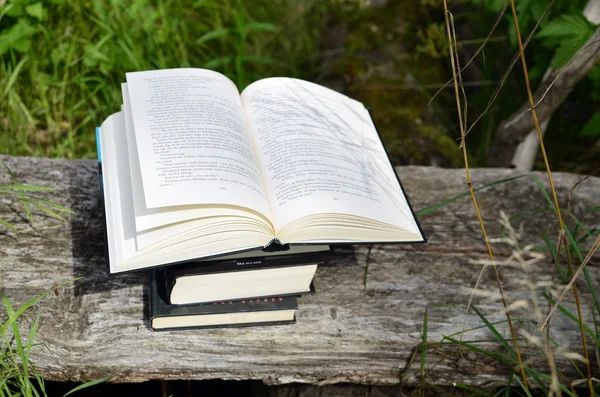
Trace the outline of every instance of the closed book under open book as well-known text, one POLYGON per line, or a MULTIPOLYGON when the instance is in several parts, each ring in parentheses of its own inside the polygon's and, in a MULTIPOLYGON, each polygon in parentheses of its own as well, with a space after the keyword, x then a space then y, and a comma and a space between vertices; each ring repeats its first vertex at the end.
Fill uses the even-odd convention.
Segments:
POLYGON ((122 86, 123 110, 107 118, 100 128, 100 137, 110 272, 115 273, 166 265, 197 259, 204 259, 283 247, 302 253, 328 249, 328 244, 421 242, 425 240, 400 183, 390 163, 368 111, 361 103, 319 85, 292 78, 269 78, 255 82, 240 92, 228 78, 216 72, 200 69, 173 69, 130 73, 122 86))
POLYGON ((188 305, 169 305, 164 297, 166 293, 163 269, 151 269, 149 273, 150 310, 149 317, 150 328, 155 331, 182 329, 209 328, 231 326, 273 325, 291 323, 295 322, 295 314, 297 307, 297 300, 295 296, 253 298, 249 299, 220 301, 188 305))
POLYGON ((246 258, 237 260, 193 262, 188 264, 168 267, 164 270, 168 302, 172 304, 188 304, 221 300, 232 300, 270 296, 299 295, 310 292, 311 285, 320 257, 307 255, 301 256, 289 256, 246 258))

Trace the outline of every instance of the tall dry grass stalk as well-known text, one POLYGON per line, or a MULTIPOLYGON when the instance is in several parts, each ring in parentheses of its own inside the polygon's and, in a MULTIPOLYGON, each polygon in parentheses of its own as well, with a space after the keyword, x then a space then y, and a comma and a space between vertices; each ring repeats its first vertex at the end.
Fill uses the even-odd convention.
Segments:
MULTIPOLYGON (((482 232, 490 260, 490 266, 493 271, 501 298, 511 335, 512 340, 519 364, 521 375, 525 388, 528 389, 528 384, 524 366, 517 341, 516 334, 508 307, 506 301, 502 285, 498 271, 494 261, 494 255, 490 244, 472 185, 468 162, 468 158, 465 139, 466 135, 465 126, 463 122, 464 113, 462 109, 459 88, 459 84, 462 84, 462 75, 459 65, 457 68, 458 58, 455 54, 456 42, 456 35, 454 30, 453 17, 447 6, 447 0, 443 0, 446 25, 449 47, 449 53, 451 62, 459 124, 461 135, 461 147, 463 151, 467 184, 475 209, 482 232)), ((487 266, 483 266, 482 273, 486 270, 487 266)), ((464 96, 464 88, 462 91, 464 96)))
MULTIPOLYGON (((516 11, 514 0, 510 0, 511 8, 520 54, 521 61, 531 112, 537 133, 541 151, 546 169, 560 227, 560 238, 564 240, 565 251, 567 255, 567 260, 569 268, 569 273, 572 278, 572 286, 575 299, 581 336, 586 364, 588 383, 591 395, 594 395, 591 369, 587 347, 587 344, 580 301, 575 276, 573 273, 572 259, 570 255, 569 245, 566 239, 566 232, 550 167, 544 144, 543 136, 537 115, 535 102, 533 96, 529 79, 527 64, 516 11)), ((557 250, 555 263, 558 263, 560 252, 561 251, 557 250)))

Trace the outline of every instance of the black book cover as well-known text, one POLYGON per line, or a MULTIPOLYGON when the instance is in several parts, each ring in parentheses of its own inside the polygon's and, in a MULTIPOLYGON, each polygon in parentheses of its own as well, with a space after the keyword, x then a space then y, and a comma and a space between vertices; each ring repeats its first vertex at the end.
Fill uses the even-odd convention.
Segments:
POLYGON ((152 331, 164 331, 176 329, 193 329, 208 328, 231 327, 239 327, 263 325, 272 325, 294 323, 295 317, 290 321, 257 322, 236 324, 222 324, 206 326, 182 327, 154 329, 152 326, 154 318, 184 316, 255 312, 286 310, 294 310, 298 308, 296 296, 270 297, 248 299, 233 301, 223 301, 199 304, 183 305, 171 305, 168 303, 164 269, 151 269, 149 272, 149 326, 152 331))

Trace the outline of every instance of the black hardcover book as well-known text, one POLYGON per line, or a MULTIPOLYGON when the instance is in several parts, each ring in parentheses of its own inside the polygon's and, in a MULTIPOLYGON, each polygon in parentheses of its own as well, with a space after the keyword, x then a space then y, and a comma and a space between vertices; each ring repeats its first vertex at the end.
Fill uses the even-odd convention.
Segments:
POLYGON ((127 82, 122 84, 123 110, 108 117, 102 124, 99 135, 104 187, 110 274, 181 264, 190 261, 218 259, 228 255, 261 256, 263 252, 305 253, 335 244, 417 243, 426 241, 406 194, 387 155, 368 109, 361 103, 327 88, 303 80, 287 78, 267 78, 251 84, 241 92, 223 75, 210 70, 186 68, 126 73, 127 82))
POLYGON ((163 269, 150 269, 149 274, 149 324, 152 331, 162 331, 180 329, 188 329, 269 325, 295 323, 295 312, 298 306, 296 296, 270 297, 253 298, 240 300, 227 300, 189 305, 171 305, 167 303, 164 273, 163 269))
POLYGON ((178 305, 200 303, 218 300, 231 300, 269 296, 299 295, 310 292, 310 286, 318 265, 324 260, 322 255, 309 255, 297 256, 255 257, 224 261, 196 262, 164 268, 164 276, 168 303, 178 305))

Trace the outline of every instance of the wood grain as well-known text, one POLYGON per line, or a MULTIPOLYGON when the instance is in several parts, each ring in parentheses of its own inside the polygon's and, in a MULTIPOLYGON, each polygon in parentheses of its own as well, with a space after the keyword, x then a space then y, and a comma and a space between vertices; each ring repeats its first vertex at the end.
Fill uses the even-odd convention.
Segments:
MULTIPOLYGON (((347 382, 377 385, 418 384, 418 363, 407 369, 407 365, 422 340, 424 310, 429 314, 428 341, 437 342, 445 335, 483 324, 474 313, 465 314, 466 304, 486 254, 479 227, 468 196, 420 218, 429 244, 374 246, 346 250, 319 267, 315 280, 316 293, 300 298, 296 325, 154 333, 143 324, 147 302, 145 273, 106 276, 103 231, 96 162, 89 160, 64 160, 2 157, 23 183, 57 188, 45 196, 77 212, 68 222, 61 222, 37 213, 35 231, 23 220, 23 211, 16 202, 3 198, 0 204, 0 218, 16 224, 20 231, 18 239, 4 228, 0 233, 0 293, 18 305, 64 281, 82 277, 70 287, 63 287, 48 296, 25 315, 22 322, 23 329, 39 313, 42 319, 37 338, 45 347, 34 348, 33 361, 47 379, 85 381, 112 374, 116 382, 134 382, 152 379, 259 379, 270 385, 295 382, 325 385, 347 382)), ((445 357, 428 373, 426 381, 442 385, 458 382, 481 386, 504 383, 511 372, 480 356, 460 352, 453 346, 431 345, 428 350, 427 368, 445 357)), ((479 191, 480 205, 491 236, 501 236, 500 211, 510 215, 549 208, 530 176, 479 191)), ((423 167, 402 167, 397 170, 416 210, 426 208, 465 191, 464 171, 423 167)), ((553 267, 549 256, 525 272, 512 266, 500 269, 510 302, 530 296, 519 280, 550 281, 553 267)), ((589 178, 572 193, 572 210, 589 227, 600 227, 600 214, 583 215, 599 203, 600 178, 589 178)), ((558 228, 549 211, 526 214, 514 222, 524 221, 524 243, 541 244, 536 233, 547 233, 554 241, 558 228)), ((581 351, 577 326, 560 314, 552 322, 552 335, 569 351, 581 351)), ((472 171, 474 187, 517 175, 511 170, 485 169, 472 171)), ((557 173, 555 182, 565 208, 568 191, 582 177, 557 173)), ((503 320, 498 302, 474 301, 491 320, 503 320)), ((523 355, 541 369, 543 362, 536 349, 523 345, 523 355)), ((586 316, 591 318, 591 297, 584 286, 580 287, 586 316)), ((465 340, 490 339, 489 331, 480 329, 465 336, 465 340)), ((501 261, 511 255, 508 246, 495 244, 495 253, 501 261)), ((588 268, 596 284, 600 273, 596 260, 588 268)), ((533 320, 521 321, 520 328, 535 333, 533 320)), ((482 287, 494 290, 494 281, 486 275, 482 287)), ((9 175, 0 172, 0 183, 9 183, 9 175)), ((506 326, 499 324, 499 330, 507 335, 506 326)), ((544 174, 532 173, 544 181, 544 174)))

